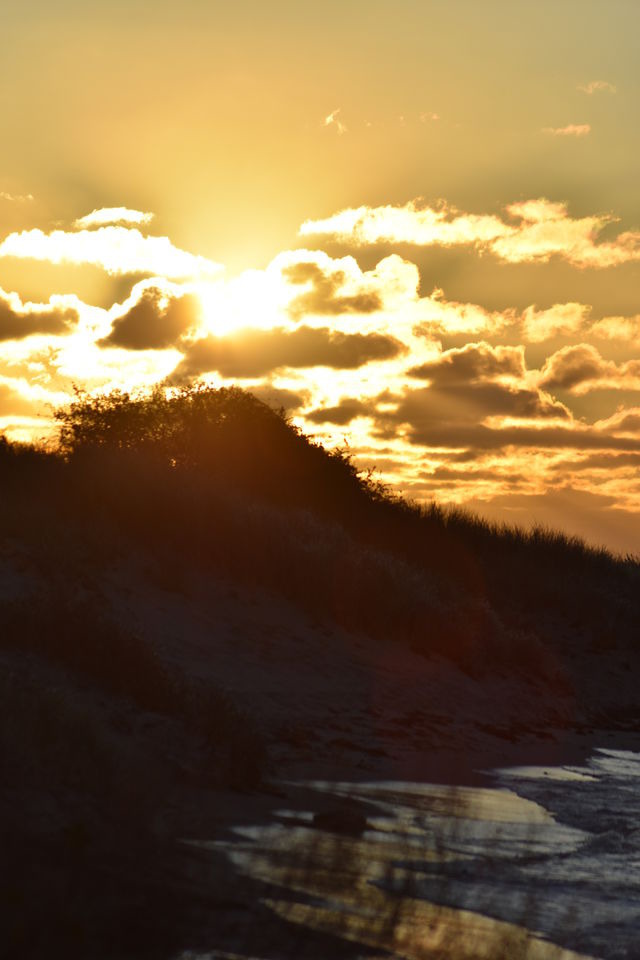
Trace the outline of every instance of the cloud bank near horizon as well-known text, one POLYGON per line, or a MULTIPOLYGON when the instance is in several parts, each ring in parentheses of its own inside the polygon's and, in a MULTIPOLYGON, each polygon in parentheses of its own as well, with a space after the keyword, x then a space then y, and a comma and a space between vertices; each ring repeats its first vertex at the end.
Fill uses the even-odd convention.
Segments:
MULTIPOLYGON (((18 256, 53 266, 69 263, 130 280, 128 295, 106 307, 91 305, 74 294, 57 294, 40 303, 0 290, 0 429, 15 437, 39 436, 51 423, 51 409, 69 400, 75 387, 92 391, 201 381, 217 385, 236 383, 290 412, 298 425, 329 444, 343 442, 346 431, 357 463, 380 468, 382 478, 416 498, 488 505, 570 489, 607 500, 606 510, 640 514, 640 486, 635 479, 640 456, 640 313, 598 315, 591 304, 579 299, 496 308, 450 296, 439 286, 426 293, 420 268, 412 259, 392 251, 365 268, 352 253, 340 257, 313 247, 281 251, 266 267, 227 276, 219 265, 147 233, 153 215, 123 207, 97 209, 63 229, 12 232, 0 244, 0 259, 18 256)), ((640 234, 627 232, 599 239, 617 223, 612 215, 571 216, 565 203, 531 199, 508 205, 505 216, 467 214, 447 205, 357 208, 302 225, 301 235, 338 240, 356 248, 386 244, 421 247, 469 247, 502 261, 505 271, 522 262, 548 263, 557 257, 579 272, 615 269, 640 259, 640 234)))

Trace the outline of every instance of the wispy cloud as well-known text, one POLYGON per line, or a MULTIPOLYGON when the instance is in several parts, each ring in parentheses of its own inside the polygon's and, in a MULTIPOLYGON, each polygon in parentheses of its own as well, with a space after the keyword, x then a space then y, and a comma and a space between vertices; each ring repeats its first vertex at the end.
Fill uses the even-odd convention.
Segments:
POLYGON ((0 194, 0 199, 8 202, 17 203, 25 203, 34 201, 34 196, 31 194, 21 195, 17 195, 2 191, 0 194))
POLYGON ((541 129, 544 134, 558 137, 578 137, 578 138, 586 136, 591 132, 591 126, 587 123, 582 124, 570 124, 564 127, 545 127, 541 129))
POLYGON ((334 126, 337 132, 340 136, 348 132, 348 129, 338 116, 341 112, 341 108, 337 108, 330 113, 324 118, 323 125, 326 127, 334 126))
POLYGON ((606 92, 614 94, 618 91, 615 85, 607 81, 599 80, 594 80, 582 85, 578 85, 577 89, 582 92, 588 95, 592 95, 598 92, 606 92))
POLYGON ((422 123, 433 121, 433 122, 438 121, 441 119, 440 115, 435 112, 427 111, 420 114, 419 118, 422 123))
POLYGON ((110 225, 140 225, 150 223, 154 217, 153 213, 139 211, 122 207, 96 209, 90 213, 74 221, 74 227, 81 229, 110 225))
POLYGON ((598 233, 617 219, 608 213, 576 218, 571 217, 566 204, 539 198, 510 204, 506 208, 507 219, 493 214, 479 215, 462 212, 444 202, 433 206, 421 206, 417 200, 402 206, 390 206, 349 208, 325 219, 304 221, 299 231, 302 236, 328 236, 357 246, 390 242, 443 247, 470 245, 481 251, 487 251, 510 263, 545 262, 554 257, 559 257, 580 268, 590 267, 601 268, 640 260, 640 231, 626 231, 609 241, 597 242, 598 233))

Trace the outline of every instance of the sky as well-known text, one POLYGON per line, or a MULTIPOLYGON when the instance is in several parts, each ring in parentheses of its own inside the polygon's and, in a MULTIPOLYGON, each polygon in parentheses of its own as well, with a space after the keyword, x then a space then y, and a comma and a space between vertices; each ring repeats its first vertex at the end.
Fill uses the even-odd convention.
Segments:
POLYGON ((497 521, 551 525, 621 552, 640 552, 640 196, 637 186, 640 5, 634 0, 483 0, 330 0, 316 5, 290 0, 103 2, 8 0, 3 9, 3 55, 0 66, 3 149, 0 161, 0 432, 15 440, 45 441, 53 435, 52 413, 78 390, 173 388, 187 383, 238 384, 285 410, 297 425, 330 446, 347 445, 357 464, 415 500, 463 505, 497 521))

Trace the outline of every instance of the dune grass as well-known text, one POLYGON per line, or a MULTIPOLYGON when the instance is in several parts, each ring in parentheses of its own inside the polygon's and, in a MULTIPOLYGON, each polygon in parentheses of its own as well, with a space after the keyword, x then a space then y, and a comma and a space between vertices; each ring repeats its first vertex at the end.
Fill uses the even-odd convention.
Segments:
POLYGON ((57 412, 61 437, 58 448, 48 452, 0 444, 0 476, 8 496, 3 505, 5 530, 31 528, 34 537, 46 540, 52 514, 89 539, 94 530, 93 553, 100 552, 100 524, 123 530, 132 541, 173 558, 176 583, 185 567, 208 570, 285 595, 312 613, 353 630, 407 644, 426 655, 446 655, 465 669, 480 670, 507 664, 525 670, 547 671, 543 647, 582 642, 586 651, 633 648, 640 629, 640 612, 636 600, 640 563, 545 528, 522 529, 493 524, 456 509, 407 502, 356 469, 347 451, 328 451, 293 427, 284 416, 238 388, 195 387, 168 394, 160 389, 136 396, 118 392, 98 397, 79 395, 70 406, 57 412))
POLYGON ((39 585, 35 594, 28 579, 0 604, 0 762, 12 791, 4 794, 2 838, 6 865, 1 916, 13 956, 40 956, 48 938, 63 946, 66 956, 167 956, 180 939, 184 903, 165 878, 175 865, 175 850, 158 831, 177 780, 244 790, 258 786, 269 769, 265 743, 256 722, 213 680, 196 680, 164 657, 154 641, 119 621, 95 584, 130 551, 156 559, 163 590, 186 590, 192 578, 226 578, 239 592, 260 590, 300 607, 309 618, 393 644, 404 644, 426 657, 444 657, 480 682, 489 674, 515 675, 570 694, 602 722, 634 721, 630 704, 582 704, 578 671, 597 675, 603 659, 632 662, 638 651, 640 564, 542 527, 528 531, 491 524, 461 511, 408 503, 356 469, 347 451, 327 451, 290 424, 284 416, 241 390, 192 387, 171 394, 81 396, 59 413, 60 445, 45 450, 0 441, 0 544, 5 554, 26 555, 39 585), (113 892, 124 872, 128 878, 121 895, 113 892))

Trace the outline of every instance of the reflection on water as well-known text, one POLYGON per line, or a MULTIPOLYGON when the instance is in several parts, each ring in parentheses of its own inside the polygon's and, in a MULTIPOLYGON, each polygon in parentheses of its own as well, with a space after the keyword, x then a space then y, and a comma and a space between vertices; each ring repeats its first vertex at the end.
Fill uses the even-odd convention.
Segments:
POLYGON ((324 932, 367 947, 372 959, 383 951, 412 960, 439 957, 503 960, 569 960, 566 931, 577 926, 575 903, 566 898, 555 903, 551 913, 538 901, 536 884, 530 884, 530 870, 549 862, 573 857, 591 837, 582 828, 560 824, 543 805, 510 789, 449 788, 412 783, 305 783, 304 787, 318 800, 318 809, 334 810, 333 830, 319 829, 316 811, 281 808, 274 823, 236 828, 234 841, 209 845, 224 853, 239 873, 268 885, 273 892, 262 901, 274 915, 294 924, 302 934, 324 932), (358 804, 359 817, 345 813, 354 802, 358 804))

